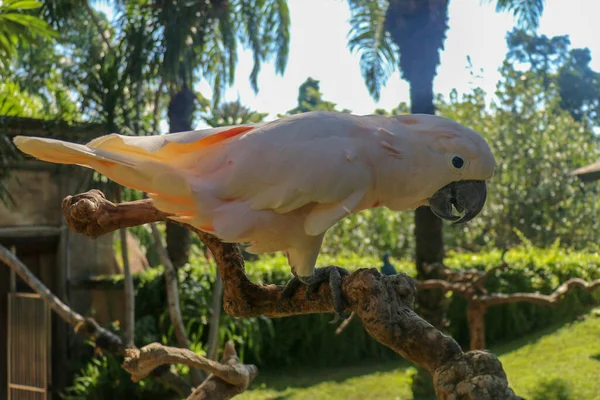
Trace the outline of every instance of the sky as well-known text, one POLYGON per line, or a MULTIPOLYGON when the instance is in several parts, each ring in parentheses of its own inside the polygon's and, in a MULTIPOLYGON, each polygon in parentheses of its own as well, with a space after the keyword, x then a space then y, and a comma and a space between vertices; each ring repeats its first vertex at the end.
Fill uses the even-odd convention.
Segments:
MULTIPOLYGON (((347 46, 350 12, 346 0, 288 0, 291 18, 290 49, 288 64, 283 76, 276 75, 273 63, 263 64, 258 80, 259 92, 255 94, 251 88, 249 78, 253 63, 251 53, 243 48, 239 48, 239 60, 234 84, 226 91, 224 101, 240 99, 242 103, 257 111, 270 113, 268 120, 297 106, 298 86, 309 77, 319 80, 324 99, 336 103, 339 109, 348 108, 355 114, 371 114, 375 108, 393 109, 402 101, 407 102, 409 98, 408 85, 396 70, 382 90, 380 99, 377 103, 369 96, 360 72, 359 55, 351 53, 347 46)), ((472 87, 481 87, 492 96, 496 84, 500 77, 498 70, 506 54, 506 35, 516 23, 511 13, 495 13, 495 2, 482 4, 480 0, 449 0, 449 26, 437 78, 434 83, 435 92, 447 96, 454 88, 460 93, 468 92, 472 87), (467 58, 468 56, 478 77, 474 78, 469 73, 467 58)), ((594 20, 600 13, 600 0, 546 0, 546 7, 540 22, 539 33, 551 36, 569 34, 573 47, 587 47, 591 49, 593 69, 600 70, 600 27, 594 20)), ((206 98, 212 94, 208 82, 200 82, 196 87, 206 98)))

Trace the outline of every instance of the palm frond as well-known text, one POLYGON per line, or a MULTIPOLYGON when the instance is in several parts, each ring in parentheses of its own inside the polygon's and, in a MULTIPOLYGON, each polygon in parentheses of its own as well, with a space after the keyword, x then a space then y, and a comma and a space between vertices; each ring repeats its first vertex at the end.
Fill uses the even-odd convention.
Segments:
MULTIPOLYGON (((539 25, 539 20, 544 10, 545 4, 545 0, 496 0, 496 12, 511 12, 516 19, 519 26, 528 30, 536 30, 539 25)), ((483 0, 482 2, 490 3, 493 0, 483 0)))
POLYGON ((41 7, 43 3, 32 0, 8 0, 0 3, 0 58, 5 60, 10 59, 19 44, 29 45, 35 43, 38 38, 55 38, 57 34, 48 23, 36 16, 29 14, 30 11, 41 7))
POLYGON ((351 27, 348 36, 348 45, 351 51, 360 53, 360 62, 361 72, 369 92, 374 99, 379 100, 381 90, 396 67, 398 62, 398 50, 393 42, 390 34, 385 28, 385 18, 389 4, 387 0, 348 0, 351 13, 350 23, 351 27))
POLYGON ((235 101, 222 103, 218 106, 212 109, 210 113, 201 118, 209 125, 214 127, 223 126, 240 125, 245 124, 262 122, 269 113, 262 113, 251 110, 250 108, 242 104, 239 99, 235 101))
POLYGON ((286 68, 289 52, 289 32, 290 24, 289 9, 286 0, 240 0, 231 2, 235 5, 231 9, 239 26, 238 37, 240 42, 252 51, 254 64, 250 76, 251 85, 254 91, 258 92, 258 76, 262 63, 268 60, 274 55, 276 72, 282 74, 286 68))

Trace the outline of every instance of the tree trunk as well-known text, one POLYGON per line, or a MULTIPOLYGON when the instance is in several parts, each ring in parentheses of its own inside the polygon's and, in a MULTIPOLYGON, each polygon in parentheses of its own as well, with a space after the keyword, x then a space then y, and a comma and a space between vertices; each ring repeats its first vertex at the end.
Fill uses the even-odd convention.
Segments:
MULTIPOLYGON (((130 348, 135 347, 135 290, 129 262, 129 255, 127 239, 127 227, 119 229, 122 260, 123 264, 124 290, 125 299, 124 303, 125 313, 124 318, 125 332, 125 345, 130 348)), ((117 186, 116 189, 116 197, 119 202, 123 201, 123 192, 121 187, 117 186)))
POLYGON ((216 361, 218 358, 218 353, 220 333, 220 323, 222 304, 223 284, 219 273, 217 269, 213 291, 211 305, 211 316, 209 322, 209 332, 207 344, 207 358, 216 361))
MULTIPOLYGON (((172 95, 168 108, 168 116, 170 127, 168 132, 173 133, 192 130, 192 119, 195 106, 195 96, 193 92, 186 87, 184 87, 176 93, 172 95)), ((188 262, 191 243, 191 235, 190 231, 180 226, 167 221, 166 228, 166 232, 167 252, 176 270, 188 262)))
MULTIPOLYGON (((430 279, 441 279, 438 269, 432 269, 428 272, 424 267, 425 264, 442 263, 444 254, 443 237, 443 227, 442 220, 433 214, 429 207, 424 206, 418 208, 415 212, 415 239, 417 279, 424 281, 430 279)), ((418 291, 416 298, 417 311, 423 318, 441 331, 443 324, 445 311, 443 306, 444 292, 438 289, 418 291)), ((435 113, 433 89, 433 80, 435 75, 424 74, 417 79, 412 79, 410 87, 411 113, 431 114, 435 113)), ((412 389, 415 400, 435 400, 435 389, 430 375, 424 368, 417 368, 417 373, 413 378, 412 389)))
POLYGON ((125 300, 124 304, 125 308, 125 345, 130 348, 135 347, 134 341, 135 335, 135 296, 133 280, 131 273, 128 248, 127 243, 127 229, 122 227, 119 231, 121 244, 121 252, 123 263, 124 289, 125 293, 125 300))
POLYGON ((481 302, 476 300, 472 300, 468 302, 467 315, 470 338, 470 350, 485 350, 485 315, 487 311, 487 306, 481 302))
MULTIPOLYGON (((169 315, 178 344, 180 348, 190 349, 190 343, 186 333, 181 312, 178 288, 177 272, 169 258, 166 250, 162 242, 161 236, 155 223, 150 224, 155 247, 164 267, 164 275, 169 315)), ((196 387, 200 385, 205 379, 203 371, 195 368, 190 368, 190 376, 192 385, 196 387)))

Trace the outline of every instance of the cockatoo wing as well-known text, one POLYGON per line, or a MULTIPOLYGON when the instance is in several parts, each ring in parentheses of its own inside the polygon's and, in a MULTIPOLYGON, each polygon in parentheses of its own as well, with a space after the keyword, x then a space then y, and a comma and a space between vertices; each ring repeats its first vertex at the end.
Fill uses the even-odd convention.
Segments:
POLYGON ((224 171, 216 182, 218 196, 224 199, 248 202, 252 210, 272 210, 278 213, 288 213, 306 206, 311 207, 304 225, 306 233, 313 236, 321 234, 355 209, 373 183, 373 171, 369 164, 367 149, 375 142, 376 131, 358 124, 356 117, 329 113, 308 113, 266 124, 235 140, 224 142, 221 150, 226 156, 224 171))

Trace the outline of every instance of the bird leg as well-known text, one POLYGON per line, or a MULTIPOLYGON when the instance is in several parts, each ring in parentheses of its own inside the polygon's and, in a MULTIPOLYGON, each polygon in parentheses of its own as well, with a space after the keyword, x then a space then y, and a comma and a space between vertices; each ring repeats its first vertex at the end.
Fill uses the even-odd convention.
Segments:
POLYGON ((318 292, 322 283, 328 282, 330 287, 332 297, 332 301, 336 316, 330 323, 335 323, 340 319, 347 319, 350 313, 345 313, 346 303, 342 294, 342 284, 343 278, 351 274, 345 269, 334 266, 327 266, 329 267, 316 268, 311 276, 299 276, 295 275, 286 285, 280 297, 279 303, 281 308, 284 302, 290 302, 302 284, 306 285, 306 297, 310 302, 318 292))

